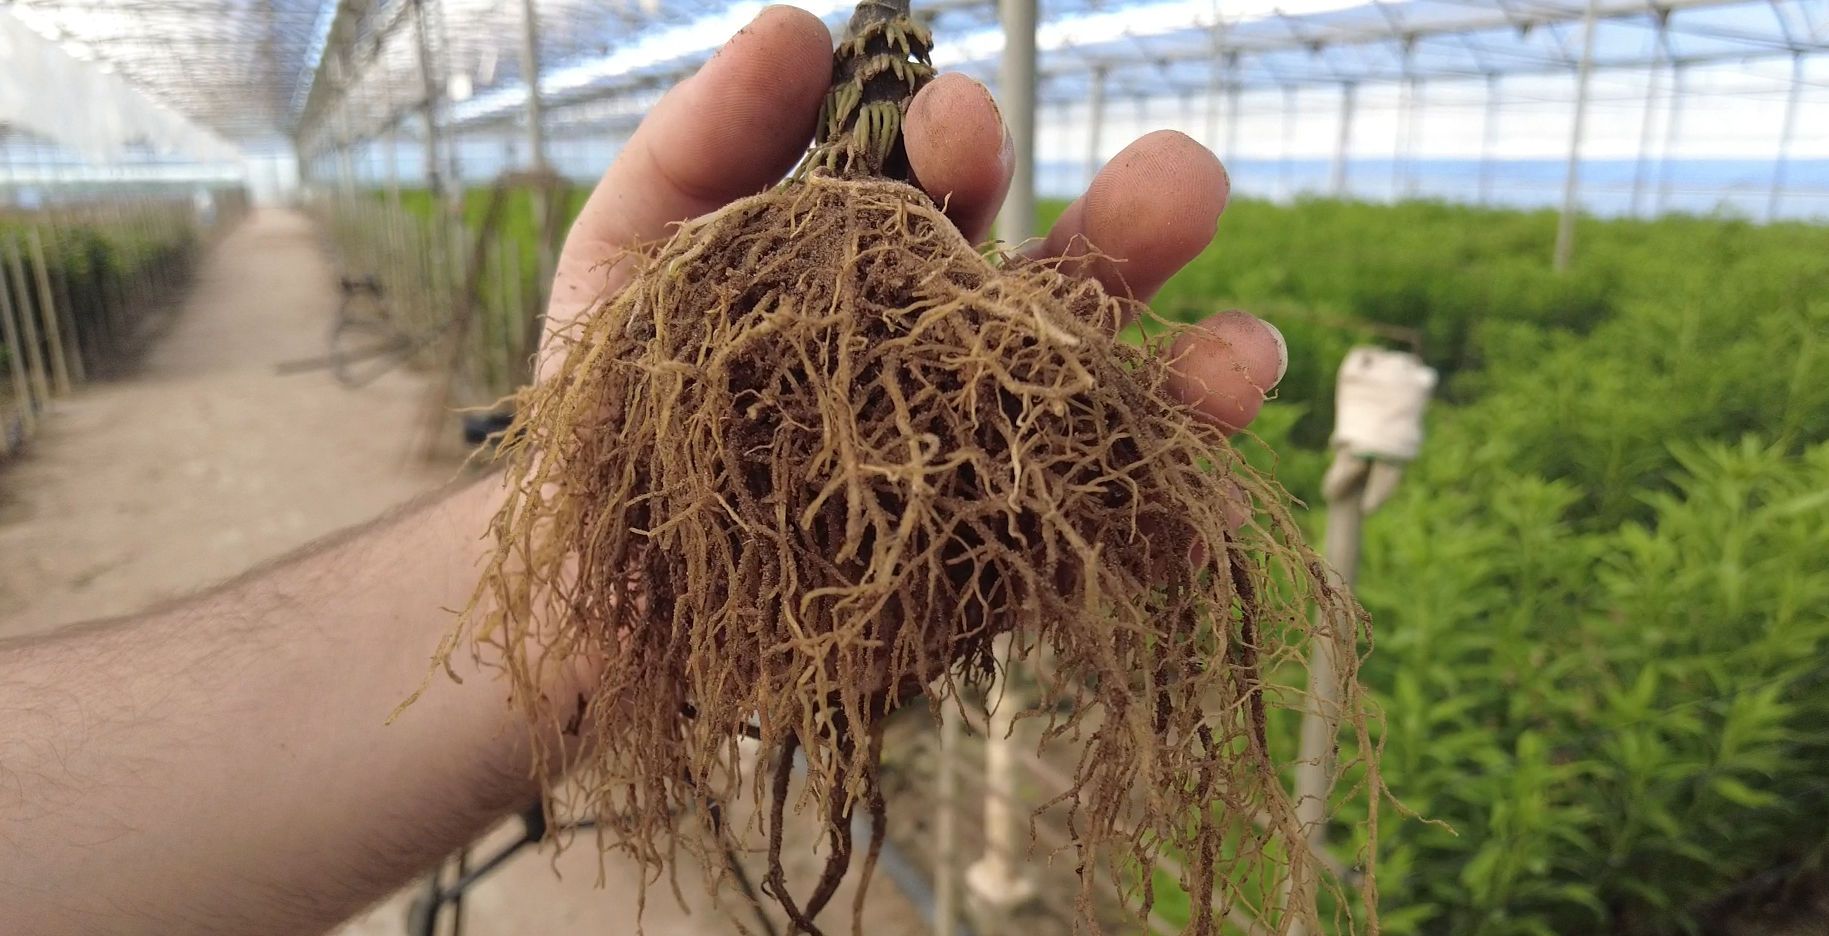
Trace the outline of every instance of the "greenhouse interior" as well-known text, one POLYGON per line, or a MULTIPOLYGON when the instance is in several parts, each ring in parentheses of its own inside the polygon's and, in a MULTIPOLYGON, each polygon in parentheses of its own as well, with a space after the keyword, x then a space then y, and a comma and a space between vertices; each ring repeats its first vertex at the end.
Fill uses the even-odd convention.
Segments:
POLYGON ((1829 934, 1829 4, 1821 0, 961 0, 279 0, 0 0, 0 929, 10 933, 701 934, 1829 934))

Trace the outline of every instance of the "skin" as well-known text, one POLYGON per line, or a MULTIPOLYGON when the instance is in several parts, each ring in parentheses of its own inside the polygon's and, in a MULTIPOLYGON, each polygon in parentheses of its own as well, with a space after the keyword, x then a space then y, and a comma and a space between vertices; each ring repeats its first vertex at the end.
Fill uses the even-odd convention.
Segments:
MULTIPOLYGON (((9 932, 40 934, 319 933, 393 890, 539 793, 530 776, 529 736, 507 709, 505 691, 460 654, 462 686, 436 685, 391 725, 387 715, 427 678, 429 658, 467 596, 489 545, 479 538, 496 506, 496 486, 485 482, 449 490, 365 527, 338 535, 204 594, 132 618, 73 626, 53 636, 0 644, 0 916, 9 932)), ((827 78, 830 39, 817 18, 791 8, 770 8, 653 110, 591 197, 562 251, 549 318, 558 332, 625 281, 624 248, 664 236, 669 225, 762 189, 789 170, 809 139, 827 78)), ((1087 261, 1083 272, 1144 298, 1210 242, 1226 196, 1225 174, 1211 154, 1180 134, 1156 133, 1123 150, 1034 252, 1079 256, 1087 241, 1124 262, 1087 261)), ((911 107, 906 142, 917 178, 972 239, 983 237, 1010 181, 1011 151, 999 114, 982 85, 948 75, 928 85, 911 107)), ((1280 371, 1281 342, 1252 319, 1235 317, 1194 349, 1171 390, 1189 401, 1260 399, 1280 371)), ((1236 428, 1250 416, 1240 409, 1222 414, 1236 428)))

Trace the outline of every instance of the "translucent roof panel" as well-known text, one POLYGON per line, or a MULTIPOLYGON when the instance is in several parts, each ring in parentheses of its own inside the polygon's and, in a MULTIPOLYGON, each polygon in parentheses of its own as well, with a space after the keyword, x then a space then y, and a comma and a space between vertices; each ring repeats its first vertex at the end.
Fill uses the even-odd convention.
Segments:
POLYGON ((337 0, 6 0, 6 8, 34 31, 57 42, 74 58, 92 62, 224 137, 239 140, 285 132, 292 122, 289 100, 309 52, 326 2, 333 7, 337 0))
MULTIPOLYGON (((1259 88, 1573 72, 1580 58, 1587 0, 1411 0, 1370 4, 1351 0, 1153 0, 1044 2, 1038 38, 1044 101, 1072 100, 1085 94, 1094 71, 1107 73, 1109 93, 1135 97, 1192 95, 1232 86, 1259 88)), ((1649 67, 1665 63, 1725 62, 1818 51, 1829 41, 1829 8, 1820 0, 1595 0, 1594 64, 1597 69, 1649 67)), ((687 75, 758 6, 728 6, 701 19, 640 31, 629 46, 549 72, 541 86, 556 105, 651 90, 687 75)), ((947 0, 924 7, 941 38, 935 63, 994 82, 1002 43, 994 4, 984 0, 947 0)), ((452 111, 459 124, 511 119, 526 92, 516 84, 497 84, 490 98, 452 111)), ((850 7, 842 0, 801 0, 801 4, 837 26, 850 7)))
MULTIPOLYGON (((474 125, 518 120, 526 89, 521 62, 523 7, 528 0, 2 0, 28 26, 230 139, 298 133, 310 146, 367 138, 423 109, 429 88, 420 70, 422 44, 434 78, 430 89, 451 124, 474 125)), ((1105 72, 1116 94, 1161 96, 1196 95, 1224 87, 1265 88, 1573 71, 1580 55, 1585 0, 1041 0, 1039 41, 1044 99, 1058 101, 1086 93, 1088 73, 1105 72)), ((557 122, 566 106, 652 93, 688 73, 764 5, 760 0, 531 0, 540 22, 541 89, 553 104, 557 122)), ((1723 62, 1819 51, 1829 39, 1829 5, 1822 0, 1592 0, 1597 17, 1593 59, 1598 69, 1644 67, 1663 62, 1723 62)), ((993 0, 936 0, 917 6, 941 35, 936 64, 991 79, 1003 43, 993 0)), ((848 15, 851 0, 796 0, 835 27, 848 15)))

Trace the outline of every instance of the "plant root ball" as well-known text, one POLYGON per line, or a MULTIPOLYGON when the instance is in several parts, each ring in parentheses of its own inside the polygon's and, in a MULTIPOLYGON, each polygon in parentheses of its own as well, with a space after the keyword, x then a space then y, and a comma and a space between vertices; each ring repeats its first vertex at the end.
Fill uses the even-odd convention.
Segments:
MULTIPOLYGON (((881 822, 879 725, 894 707, 923 694, 936 706, 995 669, 992 638, 1009 631, 1017 653, 1045 652, 1051 670, 1033 710, 1082 746, 1075 786, 1067 796, 1089 921, 1094 876, 1108 868, 1147 913, 1149 866, 1173 853, 1185 886, 1206 893, 1229 865, 1275 853, 1270 874, 1313 875, 1289 804, 1266 746, 1266 710, 1284 703, 1267 674, 1307 646, 1315 600, 1337 621, 1349 690, 1359 614, 1300 543, 1277 489, 1247 468, 1217 427, 1165 394, 1166 355, 1113 337, 1140 307, 1040 262, 994 262, 974 250, 923 193, 902 183, 812 174, 689 223, 645 258, 632 284, 579 327, 555 378, 526 392, 506 445, 510 494, 493 527, 500 548, 460 626, 510 677, 517 702, 532 719, 577 730, 592 744, 578 781, 618 847, 657 869, 684 847, 704 858, 728 831, 704 808, 745 794, 773 801, 759 819, 773 850, 768 890, 803 930, 831 894, 826 881, 801 905, 776 880, 787 775, 797 749, 806 759, 805 792, 847 864, 851 812, 865 808, 881 822), (599 661, 588 705, 542 695, 552 670, 582 658, 599 661), (760 776, 743 776, 735 750, 744 736, 761 743, 760 776)), ((1196 925, 1213 932, 1210 906, 1196 925)))

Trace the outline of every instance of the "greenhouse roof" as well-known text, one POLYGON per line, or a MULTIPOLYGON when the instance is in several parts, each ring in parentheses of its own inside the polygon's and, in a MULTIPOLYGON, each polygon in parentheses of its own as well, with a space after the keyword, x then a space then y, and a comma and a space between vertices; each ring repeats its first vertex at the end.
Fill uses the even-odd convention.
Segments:
MULTIPOLYGON (((1587 0, 1412 0, 1368 3, 1354 0, 1054 0, 1045 3, 1038 37, 1043 101, 1081 100, 1094 72, 1106 74, 1111 95, 1168 96, 1208 93, 1226 87, 1274 87, 1572 72, 1578 64, 1587 0)), ((666 4, 665 12, 591 6, 591 14, 548 0, 539 7, 544 32, 542 93, 563 122, 633 121, 660 90, 687 74, 763 6, 760 2, 666 4)), ((1664 62, 1717 63, 1814 52, 1829 44, 1829 8, 1815 0, 1596 0, 1595 68, 1641 68, 1664 62)), ((447 52, 458 92, 450 97, 448 119, 460 126, 518 119, 526 92, 518 73, 519 4, 446 0, 446 29, 462 21, 447 52), (486 29, 477 25, 484 6, 494 18, 486 29)), ((368 81, 358 88, 348 125, 325 134, 360 138, 393 124, 420 104, 410 30, 399 29, 390 47, 370 36, 368 81)), ((995 4, 986 0, 939 0, 924 6, 941 35, 935 63, 994 81, 1002 40, 995 4)), ((850 12, 850 0, 798 0, 836 28, 850 12)), ((319 126, 336 97, 325 92, 301 118, 306 130, 319 126)), ((368 21, 387 21, 384 7, 368 15, 368 21)))
MULTIPOLYGON (((5 9, 79 59, 94 62, 220 135, 237 142, 294 132, 309 141, 367 137, 424 107, 432 88, 455 124, 478 124, 518 118, 526 93, 520 67, 523 0, 5 0, 5 9), (440 80, 428 83, 418 69, 422 42, 440 80)), ((1083 97, 1090 74, 1105 73, 1113 95, 1192 95, 1233 87, 1285 87, 1573 71, 1580 56, 1585 0, 1044 0, 1038 38, 1044 101, 1083 97)), ((555 107, 609 116, 637 114, 656 91, 687 73, 764 5, 754 0, 533 0, 541 26, 542 91, 555 107)), ((1829 7, 1820 0, 1594 0, 1596 68, 1643 68, 1662 62, 1715 63, 1816 52, 1829 43, 1829 7)), ((936 0, 923 6, 942 36, 935 63, 991 79, 1003 44, 992 0, 936 0)), ((798 0, 835 26, 847 16, 851 0, 798 0)))

